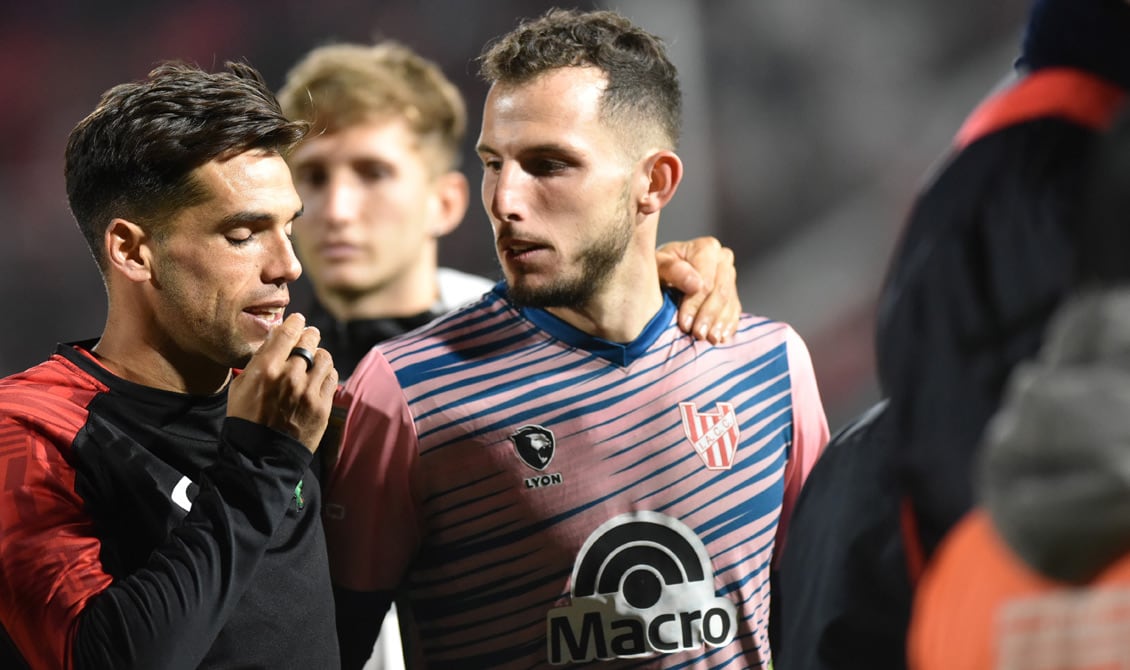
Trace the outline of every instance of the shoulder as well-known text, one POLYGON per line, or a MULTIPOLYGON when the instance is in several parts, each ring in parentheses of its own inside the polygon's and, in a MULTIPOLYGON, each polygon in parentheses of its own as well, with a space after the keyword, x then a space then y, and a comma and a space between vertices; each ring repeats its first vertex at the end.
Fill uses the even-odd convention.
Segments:
POLYGON ((64 414, 86 408, 91 399, 107 389, 72 362, 57 354, 46 361, 26 370, 0 379, 0 418, 27 417, 61 418, 60 413, 64 414))
POLYGON ((717 350, 717 355, 727 356, 743 366, 753 366, 762 374, 787 376, 794 390, 803 389, 806 397, 817 403, 819 395, 816 389, 815 371, 809 349, 802 337, 789 323, 751 314, 743 314, 739 320, 737 331, 731 341, 713 346, 709 350, 717 350))
POLYGON ((404 360, 415 360, 417 355, 432 358, 442 355, 446 352, 472 350, 509 336, 515 327, 529 323, 499 293, 492 291, 479 295, 479 299, 447 313, 418 329, 378 344, 376 348, 383 352, 395 369, 402 367, 404 360))
POLYGON ((790 350, 798 348, 802 350, 807 350, 804 341, 795 329, 788 323, 757 315, 743 313, 740 318, 733 342, 740 345, 772 349, 784 346, 790 350))
MULTIPOLYGON (((55 444, 61 453, 67 451, 75 436, 89 418, 88 408, 92 400, 106 389, 71 362, 56 354, 47 361, 22 372, 0 379, 0 442, 12 446, 22 444, 36 451, 36 461, 43 457, 40 450, 45 443, 55 444)), ((8 451, 5 456, 22 457, 22 451, 8 451)))
POLYGON ((441 266, 437 271, 437 275, 439 290, 439 300, 442 311, 449 311, 478 299, 491 290, 496 283, 492 280, 480 276, 441 266))

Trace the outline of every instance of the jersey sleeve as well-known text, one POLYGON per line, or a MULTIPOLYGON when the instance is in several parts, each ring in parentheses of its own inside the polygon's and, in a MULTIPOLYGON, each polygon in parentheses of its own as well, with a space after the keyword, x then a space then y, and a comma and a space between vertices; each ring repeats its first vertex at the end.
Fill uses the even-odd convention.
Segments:
POLYGON ((75 487, 76 475, 56 437, 10 415, 0 417, 0 622, 29 665, 37 669, 104 668, 193 668, 199 665, 241 598, 309 460, 310 453, 296 441, 257 424, 229 418, 225 424, 219 461, 205 470, 201 490, 185 518, 141 570, 115 578, 103 570, 97 529, 75 487))
POLYGON ((776 555, 780 555, 790 519, 798 494, 829 439, 829 430, 809 353, 803 341, 795 331, 789 328, 786 337, 792 398, 793 441, 785 470, 785 488, 777 532, 776 555))
POLYGON ((417 511, 418 452, 415 425, 394 372, 382 354, 374 349, 360 364, 336 399, 336 403, 348 407, 339 455, 329 481, 324 518, 332 577, 335 585, 356 592, 390 591, 398 586, 420 542, 421 536, 417 511))
POLYGON ((12 418, 3 417, 0 424, 0 559, 0 619, 13 642, 30 666, 37 668, 64 668, 69 666, 70 641, 80 615, 89 599, 109 587, 113 579, 101 569, 99 558, 100 546, 92 520, 83 513, 83 501, 74 489, 75 473, 52 441, 12 418))

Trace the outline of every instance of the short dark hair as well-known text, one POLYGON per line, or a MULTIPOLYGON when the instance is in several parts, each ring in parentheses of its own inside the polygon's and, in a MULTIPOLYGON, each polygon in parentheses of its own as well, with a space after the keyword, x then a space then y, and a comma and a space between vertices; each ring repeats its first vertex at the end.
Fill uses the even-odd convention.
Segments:
POLYGON ((136 221, 158 236, 163 232, 162 223, 177 211, 203 201, 208 195, 192 174, 195 169, 215 159, 225 159, 253 149, 286 153, 305 133, 306 124, 287 120, 259 71, 244 63, 225 63, 226 71, 211 73, 178 60, 159 64, 144 80, 117 85, 104 93, 96 109, 72 129, 65 152, 65 180, 70 208, 101 270, 106 270, 102 238, 111 219, 121 217, 136 221))
POLYGON ((479 58, 482 77, 492 84, 522 84, 556 68, 593 66, 603 71, 608 81, 602 97, 602 114, 608 117, 629 116, 631 121, 645 120, 654 122, 671 148, 677 144, 681 128, 682 102, 677 70, 668 58, 663 40, 636 26, 620 14, 610 11, 581 12, 573 10, 552 9, 539 18, 523 21, 516 29, 487 45, 479 58))

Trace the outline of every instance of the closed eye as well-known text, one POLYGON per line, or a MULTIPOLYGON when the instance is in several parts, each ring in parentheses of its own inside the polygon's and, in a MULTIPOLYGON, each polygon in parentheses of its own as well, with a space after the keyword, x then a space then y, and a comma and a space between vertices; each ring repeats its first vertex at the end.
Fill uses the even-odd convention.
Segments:
POLYGON ((539 157, 523 161, 523 169, 528 173, 535 176, 551 176, 562 172, 571 167, 571 164, 563 160, 552 158, 539 157))
POLYGON ((236 229, 225 234, 225 237, 230 244, 237 247, 244 245, 250 242, 254 239, 255 233, 248 229, 236 229))

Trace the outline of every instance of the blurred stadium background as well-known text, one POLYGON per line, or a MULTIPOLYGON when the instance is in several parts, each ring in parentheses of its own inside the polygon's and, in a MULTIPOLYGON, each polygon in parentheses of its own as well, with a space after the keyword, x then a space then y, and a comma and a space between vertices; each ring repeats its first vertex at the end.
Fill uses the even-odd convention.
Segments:
MULTIPOLYGON (((848 2, 805 0, 629 0, 601 3, 530 0, 309 1, 293 0, 118 0, 102 2, 48 1, 6 4, 0 33, 0 209, 6 218, 0 255, 0 375, 18 371, 47 357, 57 342, 93 337, 101 330, 105 301, 101 282, 67 210, 62 174, 63 147, 71 127, 94 107, 102 91, 123 81, 140 78, 158 61, 178 57, 212 68, 234 58, 255 64, 277 90, 288 68, 308 49, 329 42, 395 38, 439 62, 468 98, 470 117, 465 166, 474 183, 481 175, 472 151, 486 87, 477 79, 474 58, 486 41, 552 6, 612 7, 668 40, 683 80, 687 116, 681 155, 687 164, 687 179, 660 223, 663 240, 713 233, 737 252, 740 293, 746 310, 791 322, 809 344, 833 429, 877 398, 872 353, 875 296, 903 218, 915 192, 969 109, 1011 70, 1028 2, 1020 0, 856 0, 848 2)), ((489 226, 476 201, 465 224, 441 245, 443 264, 496 276, 489 226)))

